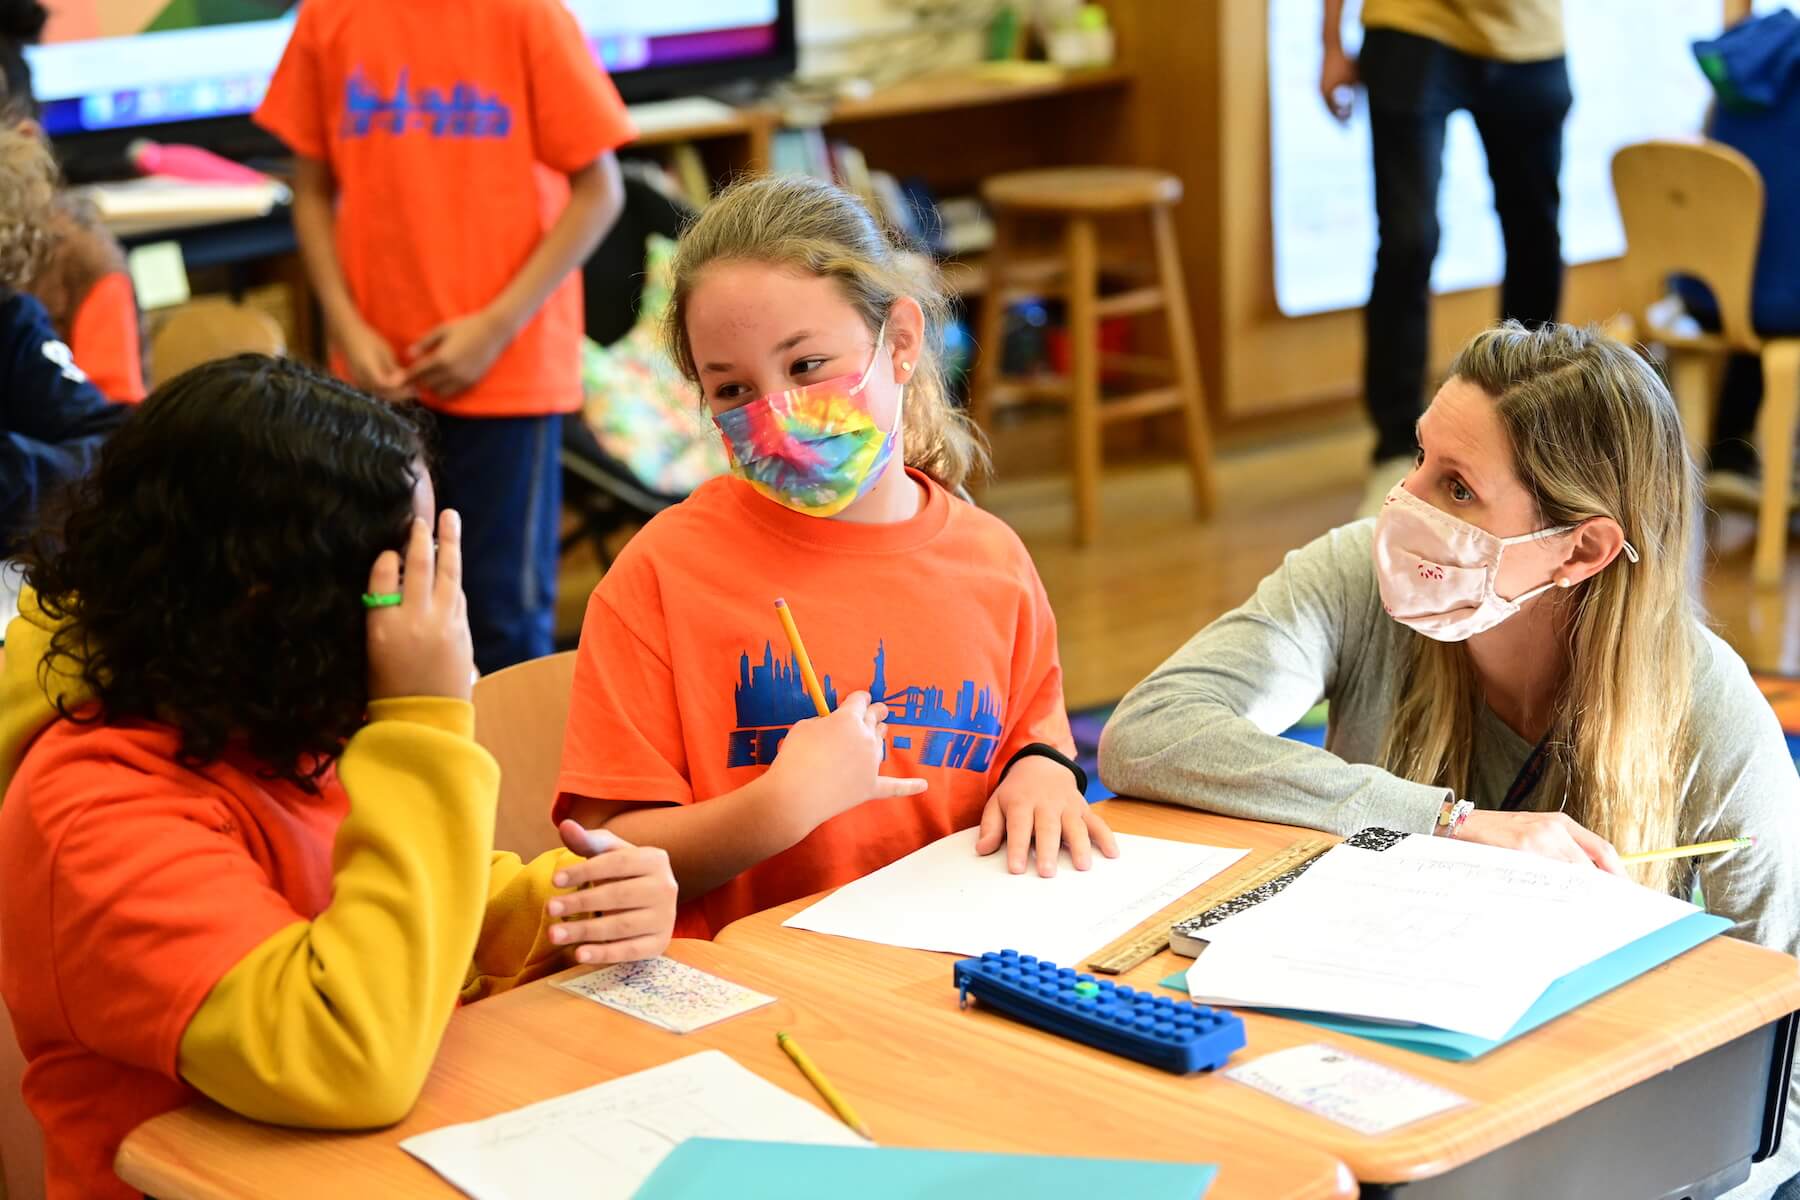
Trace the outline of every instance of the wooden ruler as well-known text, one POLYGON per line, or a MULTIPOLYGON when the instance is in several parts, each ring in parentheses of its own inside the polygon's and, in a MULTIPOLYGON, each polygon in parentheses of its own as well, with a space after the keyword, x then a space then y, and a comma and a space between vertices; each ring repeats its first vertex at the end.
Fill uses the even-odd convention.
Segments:
POLYGON ((1098 973, 1119 974, 1134 968, 1168 947, 1170 928, 1272 880, 1321 855, 1338 843, 1332 839, 1310 838, 1292 843, 1264 859, 1246 874, 1234 875, 1222 882, 1210 881, 1188 896, 1182 908, 1172 915, 1159 917, 1149 926, 1122 937, 1088 960, 1088 966, 1098 973))

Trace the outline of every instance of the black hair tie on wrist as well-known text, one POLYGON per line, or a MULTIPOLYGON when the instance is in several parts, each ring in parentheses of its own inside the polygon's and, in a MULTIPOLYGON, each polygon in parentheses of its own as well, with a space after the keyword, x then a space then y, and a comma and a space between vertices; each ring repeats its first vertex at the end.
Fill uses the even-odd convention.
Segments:
POLYGON ((1029 757, 1042 757, 1053 761, 1065 767, 1074 775, 1077 788, 1085 800, 1089 782, 1087 774, 1079 764, 1052 746, 1044 743, 1031 743, 1016 752, 1004 767, 996 784, 1003 783, 1008 773, 1022 760, 1029 757))

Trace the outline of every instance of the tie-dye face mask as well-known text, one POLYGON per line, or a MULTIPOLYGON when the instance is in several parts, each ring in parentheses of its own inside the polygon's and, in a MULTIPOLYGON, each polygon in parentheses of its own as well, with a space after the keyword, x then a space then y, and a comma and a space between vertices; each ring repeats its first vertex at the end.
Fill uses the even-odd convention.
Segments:
MULTIPOLYGON (((878 333, 874 355, 862 376, 843 376, 762 397, 713 418, 722 433, 734 473, 767 498, 803 514, 822 518, 833 517, 868 492, 883 474, 892 457, 893 437, 868 413, 866 388, 885 341, 885 323, 878 333)), ((894 423, 899 425, 901 408, 897 404, 894 423)))

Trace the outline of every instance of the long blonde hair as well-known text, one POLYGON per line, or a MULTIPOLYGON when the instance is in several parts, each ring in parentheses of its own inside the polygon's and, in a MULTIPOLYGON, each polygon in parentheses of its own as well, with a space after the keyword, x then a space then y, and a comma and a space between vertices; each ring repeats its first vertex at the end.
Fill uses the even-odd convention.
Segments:
MULTIPOLYGON (((1602 515, 1617 520, 1641 561, 1618 560, 1568 593, 1551 592, 1552 602, 1567 604, 1569 673, 1557 702, 1548 738, 1549 758, 1540 788, 1561 790, 1564 812, 1626 853, 1677 844, 1682 789, 1691 754, 1687 707, 1699 626, 1690 578, 1697 481, 1674 403, 1655 369, 1632 349, 1593 330, 1553 324, 1532 331, 1510 321, 1476 335, 1457 356, 1450 374, 1487 391, 1510 438, 1515 471, 1536 504, 1542 527, 1564 526, 1602 515)), ((1475 722, 1483 702, 1465 646, 1413 635, 1399 665, 1400 697, 1383 746, 1383 766, 1398 775, 1467 794, 1475 722)), ((1677 884, 1669 862, 1634 867, 1639 882, 1667 891, 1677 884)))
POLYGON ((832 184, 804 177, 758 176, 739 181, 720 194, 681 236, 673 263, 673 292, 664 334, 681 372, 695 382, 699 374, 686 327, 687 305, 704 268, 719 261, 747 261, 791 268, 835 280, 846 299, 858 310, 873 336, 884 322, 893 303, 902 296, 913 298, 924 310, 924 344, 907 387, 902 430, 906 462, 952 491, 988 466, 984 442, 964 412, 951 401, 942 365, 942 336, 950 307, 934 264, 921 256, 903 253, 857 198, 832 184))
POLYGON ((51 216, 58 174, 54 160, 40 136, 12 129, 0 129, 0 288, 20 290, 34 277, 51 241, 51 216))

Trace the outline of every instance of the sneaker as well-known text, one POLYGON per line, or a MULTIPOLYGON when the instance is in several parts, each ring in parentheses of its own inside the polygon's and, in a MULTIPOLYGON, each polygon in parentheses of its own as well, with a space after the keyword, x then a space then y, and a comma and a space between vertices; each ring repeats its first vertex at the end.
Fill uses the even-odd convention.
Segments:
POLYGON ((1388 493, 1411 473, 1417 462, 1411 455, 1391 458, 1376 463, 1372 469, 1361 501, 1355 515, 1356 520, 1376 516, 1384 504, 1388 493))

